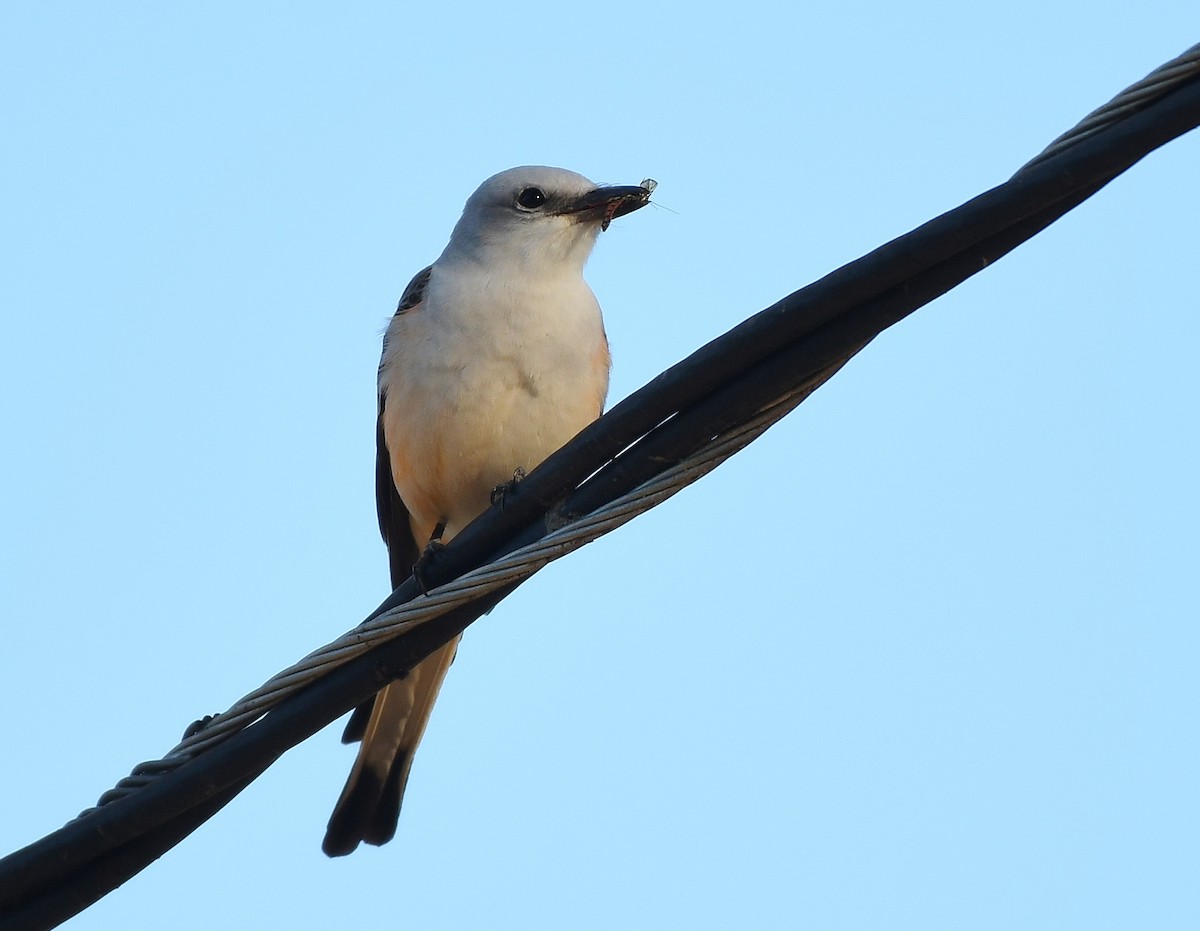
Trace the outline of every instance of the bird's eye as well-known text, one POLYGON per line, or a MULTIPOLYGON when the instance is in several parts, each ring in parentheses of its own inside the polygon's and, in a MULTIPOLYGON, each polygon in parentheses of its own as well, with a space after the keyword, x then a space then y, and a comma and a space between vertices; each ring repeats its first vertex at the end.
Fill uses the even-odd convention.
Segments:
POLYGON ((519 207, 528 210, 533 210, 540 206, 546 202, 546 196, 541 189, 534 187, 529 187, 522 190, 517 197, 517 203, 519 207))

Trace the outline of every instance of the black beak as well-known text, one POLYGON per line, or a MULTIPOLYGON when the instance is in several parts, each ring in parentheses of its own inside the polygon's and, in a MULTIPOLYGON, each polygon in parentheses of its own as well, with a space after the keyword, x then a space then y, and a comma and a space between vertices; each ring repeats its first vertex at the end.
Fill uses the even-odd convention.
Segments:
POLYGON ((649 203, 653 187, 649 182, 639 186, 605 186, 599 187, 566 204, 560 213, 565 214, 579 214, 581 219, 600 219, 602 231, 607 229, 612 219, 625 215, 639 209, 649 203))

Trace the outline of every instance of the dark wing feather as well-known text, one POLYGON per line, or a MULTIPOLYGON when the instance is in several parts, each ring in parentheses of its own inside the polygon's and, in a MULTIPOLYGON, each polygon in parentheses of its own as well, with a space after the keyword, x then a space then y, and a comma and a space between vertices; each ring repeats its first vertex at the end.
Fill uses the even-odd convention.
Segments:
MULTIPOLYGON (((420 549, 412 533, 407 509, 397 490, 393 479, 383 426, 383 416, 387 398, 381 391, 378 402, 377 432, 376 485, 377 514, 381 535, 388 549, 391 586, 393 590, 409 577, 420 554, 420 549)), ((432 265, 419 272, 405 289, 399 302, 396 313, 401 314, 418 306, 421 302, 432 271, 432 265)), ((343 744, 360 741, 369 721, 374 698, 355 709, 342 735, 343 744)), ((386 353, 386 336, 383 349, 386 353)))
POLYGON ((416 274, 404 291, 398 304, 396 313, 399 314, 415 307, 423 300, 425 291, 431 276, 432 266, 428 266, 416 274))
MULTIPOLYGON (((378 401, 376 487, 377 512, 381 534, 389 551, 390 576, 393 589, 409 577, 420 553, 419 547, 413 537, 407 510, 395 487, 384 432, 383 420, 386 403, 386 395, 381 390, 378 401)), ((398 304, 396 315, 400 315, 417 307, 422 301, 431 276, 432 265, 417 273, 405 289, 398 304)), ((386 334, 382 351, 386 354, 386 334)))
POLYGON ((411 574, 420 552, 411 530, 408 512, 395 486, 383 429, 383 413, 386 399, 380 396, 377 426, 376 502, 381 535, 388 548, 391 584, 394 589, 407 579, 411 574))

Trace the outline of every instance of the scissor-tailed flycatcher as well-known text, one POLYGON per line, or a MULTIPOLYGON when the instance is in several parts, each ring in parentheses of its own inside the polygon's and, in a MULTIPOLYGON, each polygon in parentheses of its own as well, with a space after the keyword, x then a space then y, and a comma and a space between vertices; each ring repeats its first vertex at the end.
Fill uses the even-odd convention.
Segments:
MULTIPOLYGON (((493 490, 513 480, 519 470, 530 470, 601 414, 608 384, 610 357, 599 306, 581 273, 600 232, 611 220, 648 204, 653 185, 599 187, 577 173, 545 166, 508 169, 484 182, 469 199, 442 255, 409 283, 385 335, 379 374, 376 492, 380 528, 388 548, 393 588, 409 576, 422 548, 435 537, 447 541, 489 506, 493 490)), ((412 760, 442 682, 456 652, 457 638, 429 656, 355 712, 342 740, 362 740, 358 756, 328 824, 322 850, 332 857, 351 853, 362 840, 379 846, 393 837, 412 760)))

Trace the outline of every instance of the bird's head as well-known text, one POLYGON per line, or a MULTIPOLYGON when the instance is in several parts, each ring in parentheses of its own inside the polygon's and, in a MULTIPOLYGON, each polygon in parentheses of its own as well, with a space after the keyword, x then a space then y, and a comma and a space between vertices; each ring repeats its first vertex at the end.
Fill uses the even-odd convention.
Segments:
POLYGON ((534 265, 565 265, 582 269, 600 232, 615 218, 636 210, 649 202, 654 183, 645 181, 642 186, 599 186, 575 172, 552 167, 528 166, 506 170, 488 179, 469 197, 446 251, 489 262, 506 260, 534 265))

